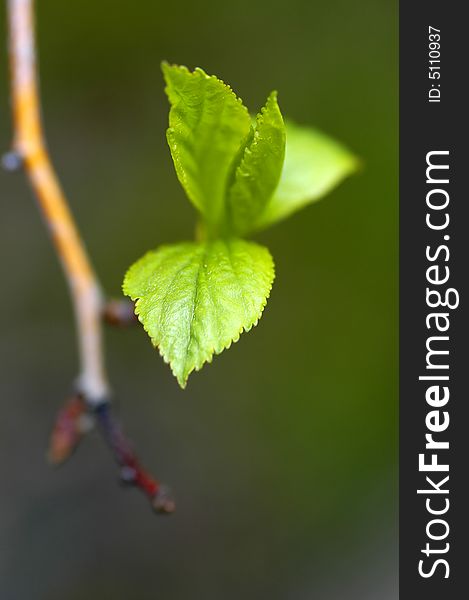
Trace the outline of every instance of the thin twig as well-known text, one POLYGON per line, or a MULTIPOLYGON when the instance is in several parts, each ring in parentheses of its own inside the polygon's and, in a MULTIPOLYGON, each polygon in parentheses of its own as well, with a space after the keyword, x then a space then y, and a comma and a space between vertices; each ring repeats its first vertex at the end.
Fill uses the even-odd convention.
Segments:
POLYGON ((124 434, 120 424, 113 414, 111 405, 107 403, 101 403, 94 411, 97 422, 104 438, 111 449, 120 468, 120 477, 123 484, 137 487, 146 495, 155 511, 162 514, 171 514, 175 509, 175 504, 167 487, 156 480, 143 468, 130 443, 124 434))
POLYGON ((36 70, 36 59, 34 35, 33 0, 8 0, 9 34, 9 46, 12 104, 14 124, 14 137, 13 150, 22 162, 47 224, 69 285, 76 317, 81 367, 78 387, 90 403, 98 403, 104 398, 108 398, 110 392, 104 365, 102 344, 101 321, 102 296, 97 279, 79 235, 61 187, 53 168, 46 148, 41 121, 36 70))
POLYGON ((58 466, 68 459, 76 449, 84 434, 96 424, 102 436, 111 450, 116 462, 120 468, 120 480, 124 485, 133 486, 141 490, 149 500, 154 510, 159 513, 169 514, 175 510, 175 505, 166 486, 153 478, 142 466, 129 441, 126 437, 110 403, 104 402, 93 408, 88 405, 79 393, 69 398, 57 415, 56 421, 50 439, 50 444, 48 452, 48 458, 52 465, 58 466))
POLYGON ((120 301, 104 302, 98 281, 88 257, 47 151, 40 114, 34 28, 34 0, 8 0, 9 49, 11 80, 11 97, 14 126, 13 150, 4 157, 3 164, 8 170, 23 165, 48 227, 68 282, 76 318, 81 370, 76 386, 76 392, 59 411, 51 437, 48 457, 53 464, 60 464, 70 456, 86 431, 96 423, 121 469, 121 480, 142 490, 151 501, 153 508, 159 512, 173 512, 174 504, 165 488, 144 470, 125 436, 110 404, 110 390, 105 369, 102 339, 102 319, 113 324, 127 324, 135 321, 130 303, 120 301))

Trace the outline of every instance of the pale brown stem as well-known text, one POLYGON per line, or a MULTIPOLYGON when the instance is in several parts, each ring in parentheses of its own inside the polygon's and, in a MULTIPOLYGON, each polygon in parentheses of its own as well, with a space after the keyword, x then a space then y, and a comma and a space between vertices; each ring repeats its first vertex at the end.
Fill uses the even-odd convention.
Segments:
POLYGON ((50 441, 49 458, 53 464, 59 464, 68 458, 92 423, 97 423, 121 470, 122 481, 138 488, 149 498, 154 509, 161 513, 173 513, 174 503, 166 489, 143 468, 124 433, 109 403, 109 387, 105 371, 101 326, 102 318, 113 325, 125 325, 135 322, 132 304, 127 301, 104 302, 99 285, 48 154, 41 122, 34 35, 34 0, 8 0, 9 46, 14 137, 13 150, 3 162, 7 168, 15 167, 19 161, 24 167, 48 227, 69 285, 76 316, 81 367, 76 393, 59 411, 50 441))
POLYGON ((34 0, 8 0, 9 48, 11 79, 11 97, 14 126, 14 151, 20 158, 36 196, 64 270, 68 283, 74 307, 78 333, 81 368, 78 383, 79 390, 91 405, 98 404, 109 397, 109 387, 105 371, 102 343, 101 320, 103 301, 99 285, 75 224, 47 151, 41 120, 38 89, 34 26, 34 0))

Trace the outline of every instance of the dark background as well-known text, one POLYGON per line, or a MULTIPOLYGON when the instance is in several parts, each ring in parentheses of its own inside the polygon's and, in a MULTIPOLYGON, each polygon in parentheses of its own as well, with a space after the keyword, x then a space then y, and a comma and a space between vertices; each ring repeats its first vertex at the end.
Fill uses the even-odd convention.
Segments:
MULTIPOLYGON (((271 1, 139 3, 52 0, 37 3, 43 108, 50 149, 96 268, 108 293, 118 296, 125 269, 148 249, 192 236, 195 215, 177 180, 165 139, 168 107, 159 66, 161 59, 202 67, 228 81, 253 111, 275 87, 283 112, 296 121, 316 126, 346 143, 363 161, 364 169, 321 202, 259 236, 277 260, 277 280, 260 325, 191 379, 183 393, 141 329, 106 332, 109 373, 121 414, 145 464, 173 486, 179 509, 170 519, 153 516, 145 500, 134 490, 120 491, 110 455, 97 435, 89 436, 69 463, 57 471, 47 466, 44 457, 50 426, 76 372, 77 359, 70 302, 57 261, 23 175, 0 173, 0 372, 0 596, 1 600, 190 599, 394 600, 397 596, 396 552, 397 310, 397 5, 390 0, 271 1)), ((8 150, 10 135, 5 51, 0 70, 0 148, 8 150)))

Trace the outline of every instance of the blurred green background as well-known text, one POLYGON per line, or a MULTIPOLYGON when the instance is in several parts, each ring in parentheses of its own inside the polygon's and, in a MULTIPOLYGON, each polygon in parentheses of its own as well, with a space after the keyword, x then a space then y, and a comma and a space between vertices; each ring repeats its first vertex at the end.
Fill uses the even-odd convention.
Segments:
MULTIPOLYGON (((159 64, 162 59, 204 68, 228 81, 251 109, 259 108, 270 90, 278 89, 282 112, 298 122, 314 125, 345 143, 361 157, 365 168, 322 201, 258 237, 276 258, 277 279, 260 325, 191 379, 183 393, 141 329, 106 332, 109 370, 121 416, 145 464, 173 488, 179 507, 173 518, 155 518, 139 492, 119 489, 113 461, 97 434, 90 435, 65 467, 52 471, 45 462, 44 453, 52 421, 76 373, 76 352, 71 307, 61 272, 23 174, 0 173, 0 333, 0 473, 0 599, 5 600, 142 600, 151 599, 390 600, 396 598, 397 318, 397 3, 393 0, 341 0, 239 1, 117 2, 109 0, 50 0, 37 3, 43 108, 50 149, 105 290, 118 296, 125 269, 149 248, 192 237, 195 215, 177 180, 165 139, 168 110, 159 64)), ((11 134, 5 51, 0 71, 0 148, 7 151, 11 134)))

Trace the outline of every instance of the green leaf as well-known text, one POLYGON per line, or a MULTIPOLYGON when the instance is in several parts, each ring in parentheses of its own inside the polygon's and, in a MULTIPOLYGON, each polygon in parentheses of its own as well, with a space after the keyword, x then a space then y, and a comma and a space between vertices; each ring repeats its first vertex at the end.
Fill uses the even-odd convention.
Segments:
POLYGON ((212 230, 216 231, 225 218, 225 190, 232 163, 250 129, 251 120, 247 110, 229 87, 214 76, 207 75, 202 69, 198 68, 193 72, 182 66, 173 66, 163 63, 162 68, 167 85, 166 90, 171 106, 167 136, 168 141, 178 177, 191 201, 202 214, 212 230))
POLYGON ((228 211, 231 228, 236 234, 243 235, 252 229, 278 185, 283 165, 285 153, 285 125, 278 105, 276 92, 272 92, 262 110, 257 116, 255 124, 241 149, 239 163, 235 171, 233 181, 227 192, 228 211))
POLYGON ((201 368, 205 362, 210 362, 214 354, 220 353, 238 339, 243 330, 248 331, 260 318, 270 292, 274 276, 274 267, 272 257, 267 249, 252 242, 234 238, 200 243, 183 243, 162 247, 145 255, 130 268, 125 277, 123 287, 124 293, 136 301, 136 314, 166 362, 170 363, 172 370, 180 385, 184 388, 190 373, 201 368))
POLYGON ((358 160, 343 146, 329 137, 311 128, 299 126, 291 122, 286 122, 286 146, 285 159, 279 185, 256 224, 256 228, 261 229, 285 218, 305 206, 321 198, 345 178, 358 168, 358 160))

